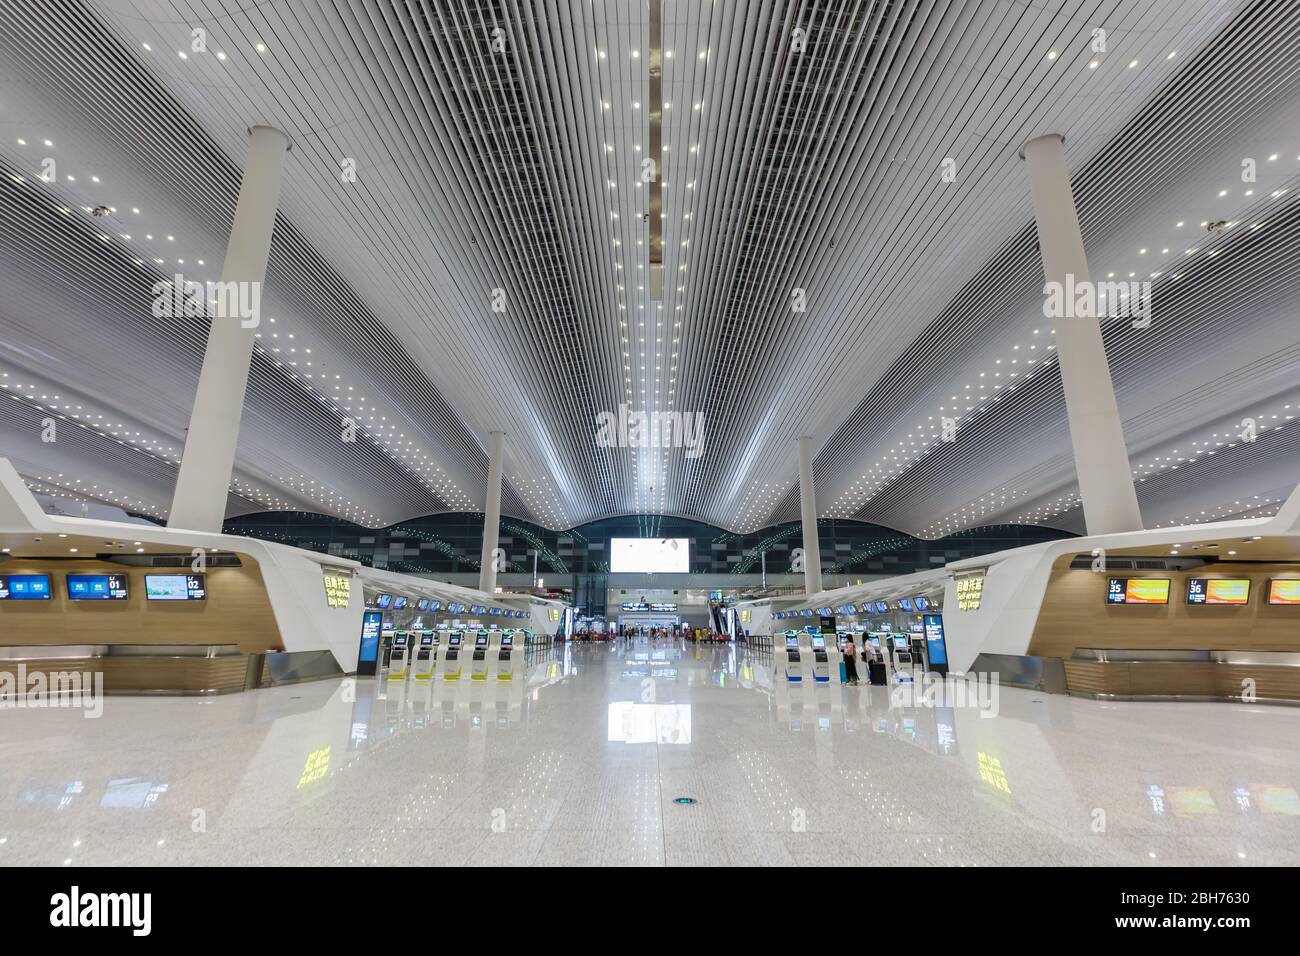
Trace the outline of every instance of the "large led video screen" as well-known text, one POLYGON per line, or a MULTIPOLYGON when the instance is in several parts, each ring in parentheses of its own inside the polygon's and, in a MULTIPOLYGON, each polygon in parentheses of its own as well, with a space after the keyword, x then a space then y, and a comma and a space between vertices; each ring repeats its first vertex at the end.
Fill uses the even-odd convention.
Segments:
POLYGON ((659 539, 655 538, 611 538, 610 543, 611 573, 690 573, 690 539, 684 538, 659 539))
POLYGON ((1245 605, 1249 603, 1250 579, 1214 579, 1188 578, 1187 603, 1197 605, 1245 605))

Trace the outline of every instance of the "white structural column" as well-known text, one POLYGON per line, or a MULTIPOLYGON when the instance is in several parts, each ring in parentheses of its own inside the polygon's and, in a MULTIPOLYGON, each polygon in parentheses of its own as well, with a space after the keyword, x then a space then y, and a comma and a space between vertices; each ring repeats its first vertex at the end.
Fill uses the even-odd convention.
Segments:
POLYGON ((801 513, 802 534, 804 557, 805 593, 809 596, 822 591, 822 583, 817 516, 813 485, 812 458, 812 437, 802 435, 799 439, 801 513))
MULTIPOLYGON (((224 519, 255 336, 260 315, 245 320, 238 316, 217 314, 211 321, 206 348, 168 523, 169 527, 219 532, 224 519)), ((285 135, 272 127, 256 126, 250 131, 248 155, 221 275, 223 289, 237 288, 240 301, 259 304, 282 181, 284 158, 290 143, 285 135)))
MULTIPOLYGON (((1056 351, 1060 368, 1077 476, 1088 534, 1104 534, 1141 530, 1141 517, 1096 308, 1074 306, 1072 317, 1055 317, 1056 351)), ((1066 290, 1089 286, 1090 276, 1064 154, 1064 138, 1057 133, 1028 140, 1022 151, 1027 167, 1046 281, 1066 290)))
POLYGON ((499 431, 492 431, 489 436, 489 466, 488 481, 485 498, 485 511, 479 589, 490 594, 496 589, 496 579, 495 552, 498 546, 504 433, 499 431))

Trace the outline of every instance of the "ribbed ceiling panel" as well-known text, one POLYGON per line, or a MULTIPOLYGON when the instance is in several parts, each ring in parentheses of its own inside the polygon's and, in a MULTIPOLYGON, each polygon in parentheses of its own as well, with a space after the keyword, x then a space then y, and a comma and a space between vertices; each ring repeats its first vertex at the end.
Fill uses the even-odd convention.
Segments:
MULTIPOLYGON (((150 286, 174 272, 215 279, 234 207, 249 125, 269 122, 292 138, 268 275, 264 326, 252 369, 231 508, 306 507, 377 525, 428 512, 481 506, 487 431, 507 431, 505 511, 556 528, 624 512, 682 514, 743 531, 797 516, 795 438, 814 434, 820 512, 849 514, 934 537, 985 520, 1071 520, 1072 470, 1049 329, 1037 320, 1042 275, 1018 145, 1044 130, 1064 131, 1093 270, 1156 273, 1156 324, 1140 336, 1106 333, 1135 467, 1225 427, 1225 409, 1273 408, 1295 371, 1293 193, 1300 153, 1296 71, 1300 26, 1295 4, 1168 0, 1027 4, 972 0, 664 0, 662 104, 650 104, 648 4, 581 0, 101 0, 0 0, 0 67, 7 85, 1 183, 0 364, 98 419, 49 461, 80 463, 85 476, 165 509, 203 347, 204 322, 152 320, 150 286), (702 415, 704 453, 597 446, 597 417, 621 408, 702 415), (648 115, 662 107, 663 299, 648 297, 648 115), (1256 151, 1263 158, 1258 192, 1204 203, 1256 151), (963 416, 957 443, 937 443, 934 423, 952 407, 963 416), (57 183, 35 181, 47 137, 61 168, 57 183), (338 441, 344 417, 363 424, 362 442, 338 441), (1091 51, 1093 28, 1107 29, 1108 51, 1091 51), (1199 230, 1200 219, 1233 222, 1218 235, 1199 230), (208 50, 192 50, 190 29, 203 27, 208 50)), ((1198 486, 1220 494, 1209 454, 1173 480, 1156 465, 1141 488, 1144 511, 1187 511, 1198 486)), ((1270 476, 1291 452, 1272 436, 1248 450, 1270 476)), ((28 442, 35 405, 1 418, 17 443, 28 442)), ((42 449, 22 443, 28 468, 39 470, 42 449)))

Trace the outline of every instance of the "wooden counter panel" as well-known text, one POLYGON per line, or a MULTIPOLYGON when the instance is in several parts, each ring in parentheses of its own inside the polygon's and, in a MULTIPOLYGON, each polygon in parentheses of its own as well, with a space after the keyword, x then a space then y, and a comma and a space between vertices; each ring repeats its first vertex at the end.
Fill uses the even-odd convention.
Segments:
POLYGON ((1217 563, 1210 569, 1190 571, 1125 571, 1103 572, 1068 568, 1073 556, 1061 557, 1052 572, 1027 653, 1069 659, 1077 648, 1186 649, 1300 651, 1300 608, 1264 604, 1269 578, 1300 577, 1294 564, 1273 565, 1217 563), (1251 582, 1250 604, 1240 607, 1187 605, 1185 598, 1188 577, 1249 578, 1251 582), (1170 600, 1168 605, 1107 605, 1105 600, 1108 577, 1170 578, 1170 600))
MULTIPOLYGON (((214 658, 152 657, 137 657, 29 660, 23 662, 29 681, 32 674, 41 672, 47 675, 55 673, 102 673, 104 677, 104 690, 108 692, 157 691, 243 690, 248 658, 241 654, 214 658)), ((11 673, 15 682, 18 678, 18 662, 8 661, 0 663, 0 673, 11 673)))
POLYGON ((206 570, 206 601, 147 601, 145 595, 145 574, 184 573, 184 569, 135 568, 92 559, 70 560, 15 559, 4 563, 2 574, 46 574, 51 577, 52 599, 45 601, 0 601, 0 645, 15 646, 50 644, 238 644, 243 652, 283 649, 281 638, 257 562, 241 555, 242 568, 216 567, 206 570), (67 599, 66 574, 125 574, 128 579, 128 597, 121 601, 74 601, 67 599))

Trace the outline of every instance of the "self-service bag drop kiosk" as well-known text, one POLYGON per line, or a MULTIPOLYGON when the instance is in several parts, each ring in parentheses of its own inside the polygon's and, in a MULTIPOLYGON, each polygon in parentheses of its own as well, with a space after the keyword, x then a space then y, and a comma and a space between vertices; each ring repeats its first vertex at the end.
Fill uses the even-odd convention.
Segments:
POLYGON ((486 680, 488 675, 488 655, 491 645, 491 631, 481 628, 476 634, 472 652, 470 676, 470 680, 481 681, 486 680))
POLYGON ((814 683, 830 683, 830 664, 825 636, 821 634, 810 635, 811 644, 812 664, 811 671, 814 683))
POLYGON ((888 682, 888 675, 884 649, 882 649, 880 636, 876 634, 863 634, 860 644, 862 651, 862 656, 866 664, 869 683, 875 686, 886 686, 888 682))
POLYGON ((906 635, 900 634, 892 634, 891 647, 893 662, 893 683, 909 683, 914 681, 913 667, 914 663, 911 651, 910 643, 906 635))
POLYGON ((496 675, 498 681, 511 681, 519 669, 523 653, 523 646, 526 636, 524 630, 512 630, 501 632, 497 654, 496 675))
POLYGON ((447 680, 457 680, 461 677, 463 665, 461 658, 463 651, 463 632, 459 630, 450 630, 448 634, 446 648, 437 663, 439 673, 447 680))
POLYGON ((437 634, 430 630, 419 632, 418 643, 413 664, 413 676, 416 681, 428 681, 433 676, 439 647, 437 634))
POLYGON ((785 641, 785 657, 783 673, 787 682, 796 683, 802 682, 806 674, 800 644, 800 631, 789 630, 784 633, 785 641))
POLYGON ((410 635, 405 631, 396 631, 393 636, 390 654, 388 680, 393 681, 400 681, 405 680, 408 674, 410 664, 408 643, 410 635))

